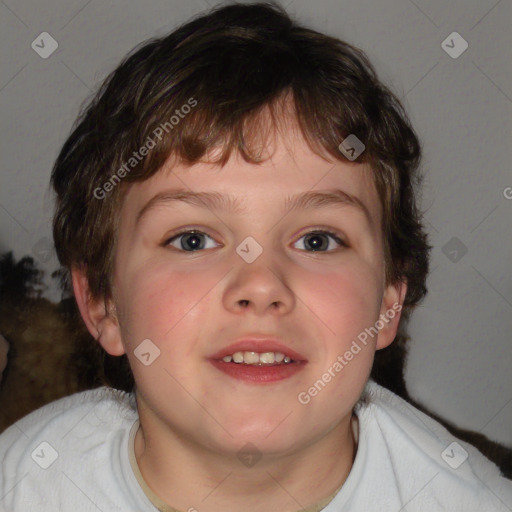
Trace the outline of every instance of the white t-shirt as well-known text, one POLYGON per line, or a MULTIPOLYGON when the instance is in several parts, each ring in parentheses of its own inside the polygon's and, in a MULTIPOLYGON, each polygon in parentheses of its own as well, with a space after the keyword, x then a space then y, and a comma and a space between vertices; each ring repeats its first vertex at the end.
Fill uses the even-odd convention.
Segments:
MULTIPOLYGON (((0 435, 0 511, 4 512, 99 512, 138 512, 173 511, 173 507, 165 506, 144 482, 136 463, 133 441, 139 423, 134 395, 103 387, 65 397, 44 406, 21 419, 0 435)), ((444 427, 391 392, 370 380, 365 389, 366 401, 361 401, 355 409, 359 422, 357 454, 348 479, 335 494, 309 510, 321 510, 325 512, 365 512, 377 510, 381 512, 435 512, 439 511, 484 512, 512 512, 512 481, 501 477, 497 467, 472 446, 453 437, 444 427)), ((190 504, 201 512, 201 505, 190 504)))

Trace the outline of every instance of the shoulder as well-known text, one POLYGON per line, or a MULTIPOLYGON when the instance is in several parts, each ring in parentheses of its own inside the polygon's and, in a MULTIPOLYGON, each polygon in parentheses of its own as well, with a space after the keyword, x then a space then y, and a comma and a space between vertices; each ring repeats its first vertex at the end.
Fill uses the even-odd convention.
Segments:
POLYGON ((95 432, 109 431, 137 418, 135 402, 133 395, 114 389, 103 386, 98 388, 84 391, 67 396, 47 404, 25 416, 6 429, 0 436, 0 458, 4 465, 17 458, 25 451, 33 448, 34 440, 43 439, 57 439, 61 442, 86 434, 89 438, 95 432))
POLYGON ((40 495, 43 501, 48 493, 48 486, 57 473, 62 478, 62 473, 70 475, 86 467, 97 468, 98 476, 115 453, 116 441, 126 436, 128 430, 137 418, 137 414, 134 395, 103 386, 98 388, 73 394, 50 403, 30 413, 13 424, 0 435, 0 496, 5 496, 8 503, 18 503, 20 499, 40 495))
POLYGON ((82 422, 91 413, 96 416, 101 415, 111 428, 112 424, 121 423, 125 417, 130 417, 136 414, 135 400, 132 394, 103 386, 97 388, 76 393, 51 402, 33 411, 16 422, 0 434, 0 452, 4 451, 12 442, 23 441, 38 434, 47 433, 58 430, 61 434, 66 432, 66 427, 73 428, 77 426, 76 421, 82 422), (104 414, 107 410, 110 414, 104 414))
POLYGON ((362 434, 365 435, 369 454, 379 452, 381 464, 389 464, 395 481, 393 485, 407 489, 416 488, 421 491, 415 499, 434 504, 448 503, 462 510, 461 505, 467 503, 467 510, 477 510, 476 505, 496 507, 487 510, 507 510, 504 505, 510 506, 512 502, 512 481, 503 477, 498 467, 471 445, 451 435, 445 427, 392 392, 370 380, 356 409, 360 422, 362 434))

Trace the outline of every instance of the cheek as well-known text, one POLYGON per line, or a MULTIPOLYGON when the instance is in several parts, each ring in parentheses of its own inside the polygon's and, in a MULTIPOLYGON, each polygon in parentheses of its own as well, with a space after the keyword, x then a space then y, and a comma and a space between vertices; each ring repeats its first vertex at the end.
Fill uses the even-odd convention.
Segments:
POLYGON ((324 337, 326 353, 332 353, 334 349, 341 350, 348 345, 366 328, 374 324, 379 315, 380 307, 379 284, 377 276, 364 265, 360 265, 343 271, 314 276, 314 282, 304 283, 305 288, 297 295, 306 297, 305 304, 314 313, 313 317, 320 327, 324 337))
POLYGON ((333 271, 324 275, 310 275, 309 282, 309 293, 321 296, 325 296, 325 302, 334 304, 340 301, 345 301, 348 297, 352 297, 351 304, 346 303, 346 306, 358 306, 358 300, 366 300, 371 296, 376 295, 375 284, 375 280, 372 275, 357 268, 350 268, 346 267, 338 271, 333 271))
MULTIPOLYGON (((155 337, 160 331, 160 323, 166 314, 172 313, 172 317, 178 317, 181 312, 179 307, 182 291, 178 290, 179 284, 173 273, 162 274, 155 268, 148 266, 140 268, 133 272, 125 272, 122 278, 123 288, 122 292, 123 316, 123 324, 132 342, 136 338, 145 337, 150 338, 155 337)), ((173 318, 167 318, 167 325, 173 325, 173 318)))
POLYGON ((129 343, 148 338, 158 345, 162 345, 175 337, 182 338, 188 329, 194 329, 198 324, 203 302, 208 302, 205 296, 218 280, 218 276, 209 286, 210 281, 204 272, 186 272, 180 269, 170 269, 168 264, 146 262, 144 266, 123 275, 125 285, 123 291, 124 303, 123 314, 126 337, 125 341, 129 343))

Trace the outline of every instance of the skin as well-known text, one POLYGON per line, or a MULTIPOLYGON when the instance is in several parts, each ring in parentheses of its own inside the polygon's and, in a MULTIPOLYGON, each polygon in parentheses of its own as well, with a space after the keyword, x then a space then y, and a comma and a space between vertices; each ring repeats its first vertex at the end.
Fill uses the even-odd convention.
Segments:
POLYGON ((271 158, 261 165, 251 165, 234 153, 224 168, 203 162, 189 167, 167 164, 149 180, 131 186, 121 208, 112 302, 88 300, 87 278, 78 270, 72 272, 76 298, 87 327, 109 354, 128 356, 137 386, 136 394, 141 426, 135 438, 136 459, 145 481, 163 501, 182 511, 296 511, 329 496, 343 483, 351 470, 356 448, 350 427, 352 410, 366 384, 376 351, 390 345, 396 334, 401 313, 397 313, 306 406, 298 402, 297 395, 311 387, 364 330, 374 324, 394 304, 403 304, 406 283, 385 286, 383 243, 380 227, 382 210, 369 170, 363 163, 343 161, 328 162, 312 152, 293 126, 288 125, 267 149, 271 158), (259 385, 237 381, 215 369, 206 358, 246 334, 257 332, 274 335, 309 360, 301 373, 278 383, 259 385), (148 211, 137 225, 135 216, 155 194, 175 187, 233 195, 241 201, 247 211, 214 211, 183 203, 161 204, 148 211), (287 216, 283 210, 284 197, 293 193, 340 188, 358 197, 369 209, 373 221, 369 225, 358 209, 334 206, 296 211, 287 216), (206 248, 198 251, 178 251, 188 237, 180 237, 165 247, 165 242, 180 227, 195 228, 207 234, 200 237, 206 248), (325 248, 314 252, 303 234, 321 228, 337 231, 348 244, 345 248, 323 234, 325 248), (236 253, 236 247, 249 235, 263 247, 262 255, 249 265, 236 253), (147 367, 136 358, 133 352, 143 339, 149 339, 160 349, 160 355, 147 367), (250 441, 263 456, 253 467, 247 467, 237 458, 237 452, 250 441))

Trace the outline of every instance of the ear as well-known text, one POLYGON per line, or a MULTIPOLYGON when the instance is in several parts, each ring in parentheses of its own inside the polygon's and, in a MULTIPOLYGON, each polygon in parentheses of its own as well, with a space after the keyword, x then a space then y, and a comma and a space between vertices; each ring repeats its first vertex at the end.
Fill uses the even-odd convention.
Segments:
POLYGON ((122 341, 120 328, 113 303, 102 300, 92 300, 87 278, 83 269, 74 268, 71 272, 73 288, 76 300, 82 317, 90 333, 110 355, 117 356, 123 355, 125 351, 122 341))
POLYGON ((397 332, 407 288, 407 284, 404 282, 390 284, 386 289, 382 301, 379 320, 385 325, 379 331, 376 344, 376 351, 388 347, 394 340, 397 332))

